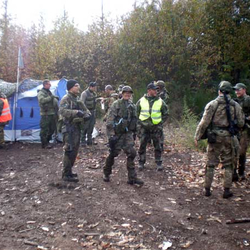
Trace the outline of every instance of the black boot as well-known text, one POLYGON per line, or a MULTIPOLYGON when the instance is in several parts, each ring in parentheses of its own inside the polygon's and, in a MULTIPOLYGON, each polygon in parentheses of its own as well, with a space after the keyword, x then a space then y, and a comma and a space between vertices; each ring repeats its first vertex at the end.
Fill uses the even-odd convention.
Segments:
POLYGON ((144 182, 136 177, 133 179, 129 179, 127 183, 131 185, 132 185, 136 184, 141 186, 145 183, 144 182))
POLYGON ((241 155, 239 159, 239 166, 238 173, 241 180, 244 180, 245 178, 245 173, 244 175, 245 169, 246 157, 245 155, 241 155))
POLYGON ((211 192, 210 188, 205 188, 205 194, 203 194, 207 197, 211 196, 211 192))
POLYGON ((233 182, 237 182, 239 179, 239 177, 235 168, 232 176, 232 180, 233 182))
POLYGON ((79 182, 78 178, 74 177, 70 175, 65 175, 67 176, 63 176, 62 180, 63 178, 63 181, 72 182, 76 182, 74 183, 79 182))
POLYGON ((103 180, 106 182, 110 182, 110 176, 106 174, 103 175, 103 180))
POLYGON ((223 197, 224 198, 226 199, 232 197, 233 195, 233 194, 230 190, 229 188, 225 188, 224 190, 223 197))

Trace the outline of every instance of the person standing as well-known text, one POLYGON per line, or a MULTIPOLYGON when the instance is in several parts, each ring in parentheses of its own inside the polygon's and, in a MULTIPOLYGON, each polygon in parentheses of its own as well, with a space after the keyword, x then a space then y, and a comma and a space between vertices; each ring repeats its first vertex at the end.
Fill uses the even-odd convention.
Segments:
POLYGON ((111 107, 107 119, 107 135, 109 139, 109 154, 105 161, 105 165, 103 169, 104 176, 103 179, 106 183, 110 181, 110 176, 112 172, 112 167, 114 164, 114 160, 119 154, 122 149, 127 156, 127 160, 128 182, 126 183, 133 185, 133 184, 142 185, 145 183, 138 178, 136 173, 134 160, 136 156, 136 151, 134 147, 134 142, 133 133, 135 132, 137 119, 136 116, 135 106, 130 100, 133 92, 131 86, 124 86, 122 90, 122 98, 114 102, 111 107))
POLYGON ((43 88, 39 91, 37 96, 40 108, 40 117, 41 115, 40 124, 40 135, 42 146, 42 148, 51 148, 51 147, 48 142, 52 139, 52 135, 55 133, 56 129, 57 114, 59 97, 53 95, 51 91, 50 90, 51 85, 50 81, 47 79, 43 81, 43 88))
POLYGON ((160 80, 159 79, 156 83, 157 89, 157 93, 158 97, 160 97, 167 105, 169 101, 169 94, 166 88, 165 83, 164 81, 160 80))
POLYGON ((0 92, 0 149, 4 149, 5 148, 4 133, 4 129, 5 125, 7 125, 12 118, 9 105, 7 98, 4 94, 0 92))
POLYGON ((81 141, 83 146, 90 145, 90 146, 94 144, 93 142, 92 135, 94 128, 96 120, 96 108, 97 96, 96 92, 97 88, 97 83, 95 82, 91 82, 90 81, 89 86, 81 95, 81 100, 85 105, 90 112, 91 112, 91 116, 89 120, 84 124, 81 137, 81 141), (86 142, 86 138, 87 136, 87 140, 86 142))
POLYGON ((114 91, 112 86, 111 85, 107 85, 106 87, 105 85, 105 92, 106 96, 103 101, 104 103, 104 107, 105 115, 103 119, 104 122, 106 122, 108 114, 108 112, 110 108, 114 101, 116 101, 118 98, 118 94, 114 91))
POLYGON ((224 171, 224 189, 223 198, 228 198, 234 195, 230 190, 232 183, 232 177, 235 160, 237 157, 237 152, 239 145, 238 139, 232 126, 232 120, 241 129, 244 125, 244 115, 240 106, 238 103, 231 99, 229 94, 232 90, 232 86, 230 82, 226 81, 221 81, 219 85, 218 97, 207 104, 202 118, 197 127, 194 139, 196 147, 198 145, 198 141, 203 137, 205 131, 208 131, 208 138, 207 157, 205 177, 205 196, 211 196, 211 187, 213 179, 215 166, 216 167, 220 162, 224 171))
POLYGON ((147 142, 148 144, 152 139, 155 151, 155 160, 157 167, 158 172, 163 170, 162 163, 162 159, 161 157, 163 149, 162 141, 163 135, 163 123, 167 120, 168 114, 168 108, 165 102, 161 98, 157 96, 157 86, 152 81, 147 87, 147 93, 136 103, 138 122, 138 129, 139 133, 138 135, 140 139, 140 145, 138 153, 139 153, 139 170, 144 170, 144 165, 146 161, 146 152, 147 142))
POLYGON ((237 97, 235 101, 239 103, 245 115, 245 125, 240 131, 240 148, 239 161, 237 165, 237 168, 234 169, 233 180, 233 181, 244 180, 245 178, 246 153, 249 145, 250 133, 250 97, 246 92, 246 85, 242 83, 237 83, 233 89, 235 90, 235 93, 237 97), (237 172, 238 169, 238 174, 237 172))
POLYGON ((76 159, 78 152, 79 148, 80 140, 81 129, 80 129, 82 121, 85 117, 86 120, 89 116, 89 112, 85 106, 82 102, 78 100, 78 96, 80 92, 80 86, 76 80, 71 79, 67 81, 67 88, 68 92, 62 99, 60 103, 59 110, 59 114, 62 116, 63 120, 62 132, 63 136, 63 145, 64 152, 63 161, 63 165, 62 180, 70 182, 78 182, 77 174, 72 172, 72 168, 76 159))

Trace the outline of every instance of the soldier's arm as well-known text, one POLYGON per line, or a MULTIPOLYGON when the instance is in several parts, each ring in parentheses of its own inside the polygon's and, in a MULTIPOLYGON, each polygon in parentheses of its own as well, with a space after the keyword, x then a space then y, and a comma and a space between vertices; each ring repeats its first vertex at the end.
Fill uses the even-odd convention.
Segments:
POLYGON ((118 113, 118 111, 116 105, 117 107, 116 103, 118 102, 114 102, 110 108, 107 118, 107 124, 106 122, 107 132, 107 136, 109 137, 113 135, 115 135, 114 126, 115 118, 117 117, 118 113))
POLYGON ((162 117, 162 123, 163 123, 167 120, 169 113, 168 107, 166 103, 163 101, 162 108, 161 107, 162 117))
POLYGON ((138 100, 138 102, 136 104, 136 113, 138 119, 140 114, 141 109, 140 104, 140 100, 138 100))
POLYGON ((83 103, 85 103, 87 96, 86 91, 82 92, 82 93, 80 98, 83 103))
POLYGON ((195 134, 195 140, 199 141, 202 136, 211 122, 212 120, 213 115, 215 111, 215 109, 214 105, 211 105, 211 102, 206 105, 204 113, 202 118, 200 122, 197 127, 195 134))
POLYGON ((235 107, 236 109, 237 125, 240 129, 241 128, 244 126, 245 122, 245 116, 241 107, 237 102, 235 107))
POLYGON ((0 116, 1 116, 3 108, 4 103, 1 99, 0 101, 0 116))
POLYGON ((59 114, 63 117, 67 119, 72 119, 77 117, 77 115, 76 115, 78 111, 79 110, 74 110, 70 109, 70 104, 66 99, 62 99, 59 107, 59 114))
POLYGON ((52 96, 45 96, 40 90, 37 97, 38 97, 39 104, 40 103, 41 104, 45 104, 51 102, 53 98, 52 96))

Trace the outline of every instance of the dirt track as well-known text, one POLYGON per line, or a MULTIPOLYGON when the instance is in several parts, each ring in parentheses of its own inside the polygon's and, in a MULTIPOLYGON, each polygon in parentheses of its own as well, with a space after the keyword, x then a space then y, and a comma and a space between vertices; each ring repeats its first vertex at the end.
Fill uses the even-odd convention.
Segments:
POLYGON ((9 150, 0 152, 0 250, 19 249, 156 249, 162 249, 172 243, 171 249, 217 249, 224 250, 245 249, 250 242, 250 223, 229 225, 225 221, 234 218, 250 217, 250 186, 248 181, 233 186, 234 197, 229 200, 222 199, 222 176, 221 171, 217 171, 213 185, 214 189, 211 197, 207 198, 202 195, 204 155, 196 152, 178 150, 170 145, 165 146, 163 166, 164 172, 156 172, 153 157, 153 152, 148 149, 148 159, 145 171, 137 173, 146 182, 142 188, 126 184, 127 176, 125 162, 125 155, 121 154, 116 161, 111 183, 102 182, 102 167, 107 151, 103 138, 99 137, 99 144, 91 148, 81 148, 75 170, 78 174, 80 182, 76 184, 65 184, 61 180, 62 145, 58 144, 51 150, 40 149, 40 144, 24 144, 18 143, 11 145, 9 150))

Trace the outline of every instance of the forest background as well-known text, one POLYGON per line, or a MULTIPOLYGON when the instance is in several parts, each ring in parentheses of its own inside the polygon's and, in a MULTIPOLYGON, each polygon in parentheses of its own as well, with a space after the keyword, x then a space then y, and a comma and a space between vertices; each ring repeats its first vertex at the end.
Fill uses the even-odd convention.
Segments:
POLYGON ((173 114, 181 114, 184 102, 195 114, 201 114, 206 103, 217 95, 218 83, 222 80, 228 80, 233 84, 241 81, 250 87, 250 0, 161 0, 146 1, 140 5, 135 5, 132 11, 115 21, 103 16, 93 22, 85 32, 80 30, 65 10, 61 17, 55 19, 53 29, 47 30, 42 15, 38 24, 26 29, 13 23, 11 17, 8 13, 8 0, 3 0, 2 5, 2 15, 0 19, 0 79, 10 82, 16 82, 18 47, 21 45, 25 67, 21 73, 21 79, 30 78, 41 80, 48 78, 52 80, 64 77, 68 79, 73 78, 80 82, 82 89, 86 88, 88 82, 96 80, 99 84, 99 91, 103 91, 106 84, 111 84, 117 88, 120 84, 130 85, 135 91, 135 101, 144 93, 148 83, 154 80, 164 80, 170 93, 170 107, 173 114))

